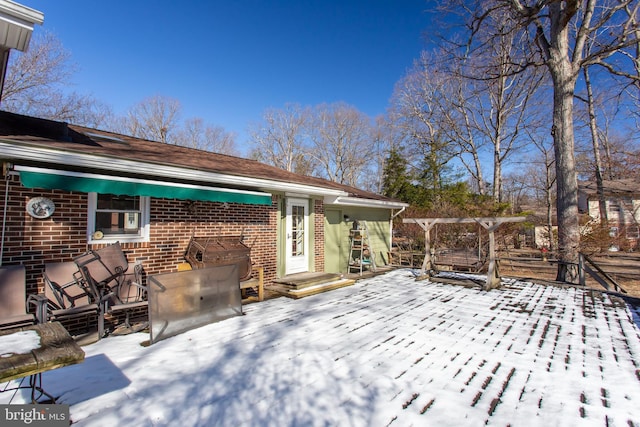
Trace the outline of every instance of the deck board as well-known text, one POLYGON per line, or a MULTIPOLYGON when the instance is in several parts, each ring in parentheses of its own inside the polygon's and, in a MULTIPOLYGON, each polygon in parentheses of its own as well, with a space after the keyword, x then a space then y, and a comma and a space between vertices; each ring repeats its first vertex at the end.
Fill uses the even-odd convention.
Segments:
MULTIPOLYGON (((184 351, 167 340, 161 349, 143 348, 131 338, 132 347, 123 352, 124 336, 113 350, 103 342, 89 351, 109 357, 132 383, 118 392, 97 396, 103 406, 121 408, 122 413, 136 413, 141 399, 158 402, 175 412, 175 420, 207 407, 207 417, 197 419, 202 425, 222 419, 229 425, 350 425, 354 426, 491 425, 640 425, 640 322, 620 297, 577 287, 543 285, 503 278, 502 287, 490 291, 427 280, 415 281, 417 271, 405 269, 358 281, 354 285, 298 300, 276 298, 246 306, 244 314, 171 339, 188 343, 189 364, 167 365, 167 353, 184 351), (166 384, 198 390, 198 394, 166 392, 166 384), (163 370, 162 380, 150 378, 148 371, 163 370)), ((61 371, 53 371, 47 379, 73 406, 94 384, 69 384, 55 375, 61 371)), ((112 415, 108 412, 77 419, 83 424, 102 425, 112 415)), ((81 403, 77 415, 83 415, 81 403)))

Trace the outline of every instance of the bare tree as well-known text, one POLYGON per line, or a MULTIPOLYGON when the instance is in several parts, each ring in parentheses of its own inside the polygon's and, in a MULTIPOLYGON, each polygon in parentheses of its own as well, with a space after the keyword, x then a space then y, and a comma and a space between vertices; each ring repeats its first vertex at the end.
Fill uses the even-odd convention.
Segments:
POLYGON ((370 146, 373 153, 373 159, 369 164, 365 174, 365 178, 361 180, 361 185, 363 189, 377 193, 382 194, 384 186, 384 170, 387 159, 391 151, 400 147, 402 143, 402 136, 398 134, 388 116, 381 116, 375 117, 375 122, 372 129, 370 146))
POLYGON ((75 67, 70 61, 70 53, 63 47, 61 42, 51 32, 35 33, 28 49, 22 53, 16 52, 10 58, 2 96, 3 107, 15 105, 27 106, 44 100, 47 91, 69 83, 75 67))
POLYGON ((493 185, 492 190, 494 202, 503 202, 502 179, 503 164, 522 147, 524 140, 520 137, 528 123, 528 107, 541 82, 541 78, 534 67, 519 72, 518 66, 510 61, 516 54, 517 44, 514 38, 515 34, 504 32, 498 23, 499 33, 490 44, 485 58, 478 58, 471 62, 472 67, 480 61, 484 64, 475 68, 482 71, 484 75, 471 75, 478 92, 472 105, 480 133, 492 146, 493 168, 493 185))
POLYGON ((375 159, 375 151, 371 141, 372 126, 368 117, 357 109, 344 103, 337 103, 333 104, 323 104, 314 108, 313 119, 308 126, 311 142, 311 146, 308 152, 310 156, 318 162, 318 175, 325 177, 332 181, 353 186, 357 186, 368 164, 375 159))
POLYGON ((34 34, 28 50, 24 52, 12 51, 4 84, 1 103, 3 109, 16 113, 69 122, 90 127, 100 127, 112 120, 112 112, 110 107, 89 95, 83 95, 67 90, 77 67, 71 62, 71 56, 56 36, 48 32, 34 34))
POLYGON ((296 104, 288 104, 282 109, 269 109, 264 112, 262 122, 253 125, 250 131, 250 136, 255 146, 252 157, 285 170, 309 175, 313 167, 305 157, 306 143, 306 126, 309 119, 309 109, 296 104))
POLYGON ((181 108, 180 102, 172 98, 157 95, 143 100, 130 109, 126 116, 113 126, 120 132, 135 137, 165 143, 170 143, 175 144, 177 141, 175 137, 179 130, 179 119, 181 108))
POLYGON ((235 142, 235 134, 225 131, 225 129, 219 126, 215 126, 205 125, 203 118, 190 118, 185 121, 183 126, 176 134, 175 138, 176 144, 184 146, 217 153, 238 156, 239 152, 236 147, 235 142))
POLYGON ((593 86, 589 66, 585 66, 582 71, 584 79, 586 94, 585 104, 586 103, 588 115, 588 125, 590 133, 593 157, 593 162, 600 216, 603 225, 605 226, 608 221, 608 211, 606 205, 606 199, 604 191, 603 175, 604 167, 601 156, 600 135, 598 128, 596 113, 596 100, 593 91, 593 86))
POLYGON ((537 167, 538 170, 544 171, 544 175, 541 177, 529 168, 529 176, 531 176, 531 181, 538 193, 542 195, 541 199, 544 200, 546 225, 550 245, 549 249, 554 251, 556 243, 553 238, 553 226, 554 190, 556 185, 555 162, 553 144, 541 135, 529 134, 530 139, 539 152, 534 161, 538 165, 543 167, 537 167))
MULTIPOLYGON (((509 59, 521 69, 536 65, 545 65, 553 84, 553 124, 552 128, 556 165, 557 189, 557 209, 559 233, 559 258, 557 279, 563 281, 576 281, 580 238, 580 231, 577 198, 577 181, 574 148, 573 104, 576 85, 582 68, 591 64, 598 65, 615 74, 636 78, 619 65, 629 57, 620 53, 636 45, 634 30, 637 26, 635 18, 638 12, 638 2, 633 0, 561 0, 495 0, 467 2, 456 1, 455 5, 466 10, 471 18, 468 26, 471 30, 470 42, 465 51, 470 52, 489 48, 490 44, 485 40, 474 39, 475 34, 482 28, 498 37, 507 31, 527 36, 528 43, 522 46, 522 55, 509 59), (587 53, 585 48, 589 38, 597 39, 596 48, 587 53), (500 17, 499 26, 495 25, 494 17, 500 17)), ((526 38, 518 36, 512 39, 522 41, 526 38)))
POLYGON ((451 90, 450 98, 441 97, 442 101, 450 103, 451 108, 446 108, 444 103, 442 110, 446 118, 445 132, 449 134, 453 143, 459 145, 459 159, 470 175, 471 185, 480 195, 485 195, 487 191, 480 155, 481 151, 486 144, 486 140, 478 137, 478 124, 472 110, 472 97, 469 91, 469 82, 458 73, 452 73, 449 83, 451 90))
POLYGON ((451 135, 447 132, 450 117, 443 110, 443 104, 438 100, 450 98, 446 84, 449 77, 436 67, 431 67, 429 57, 424 53, 408 72, 395 86, 391 101, 390 116, 394 126, 402 135, 408 154, 411 158, 409 163, 416 171, 420 168, 424 183, 434 190, 441 189, 446 178, 447 165, 452 159, 460 154, 460 148, 452 142, 451 135))

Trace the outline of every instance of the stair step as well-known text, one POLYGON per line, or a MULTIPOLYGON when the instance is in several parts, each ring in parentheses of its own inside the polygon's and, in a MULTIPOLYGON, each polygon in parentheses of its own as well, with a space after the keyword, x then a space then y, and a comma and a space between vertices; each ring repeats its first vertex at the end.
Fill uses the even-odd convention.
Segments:
POLYGON ((277 284, 290 289, 303 289, 321 284, 335 281, 341 278, 341 274, 327 273, 307 273, 300 275, 295 275, 278 279, 274 281, 277 284))
POLYGON ((295 289, 288 286, 282 283, 275 283, 268 288, 290 298, 297 299, 305 297, 352 285, 355 283, 355 280, 349 279, 340 279, 335 281, 326 282, 295 289))

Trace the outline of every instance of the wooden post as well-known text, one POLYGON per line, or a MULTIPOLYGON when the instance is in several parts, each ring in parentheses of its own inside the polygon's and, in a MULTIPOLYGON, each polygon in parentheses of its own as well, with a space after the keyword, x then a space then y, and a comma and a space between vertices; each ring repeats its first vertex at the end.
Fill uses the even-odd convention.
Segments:
POLYGON ((430 273, 434 268, 433 260, 431 256, 431 248, 430 231, 432 227, 439 223, 451 224, 456 223, 471 223, 476 222, 489 231, 489 263, 486 282, 483 289, 488 290, 499 287, 501 283, 498 260, 496 256, 495 241, 494 231, 503 223, 508 222, 522 222, 526 221, 526 217, 492 217, 490 218, 407 218, 403 219, 403 223, 414 223, 419 225, 425 232, 425 257, 422 266, 422 276, 427 272, 430 273))
POLYGON ((431 276, 431 272, 434 270, 434 266, 433 259, 431 255, 431 243, 430 232, 434 225, 435 225, 439 222, 438 219, 416 219, 411 221, 403 220, 405 222, 410 222, 418 224, 424 231, 425 235, 425 254, 421 268, 421 276, 427 275, 431 276))
POLYGON ((489 263, 486 282, 483 290, 488 290, 500 287, 501 280, 499 276, 497 260, 495 253, 495 237, 494 232, 500 224, 499 222, 495 222, 491 220, 484 220, 486 221, 479 220, 478 223, 488 230, 489 238, 489 263))
POLYGON ((581 253, 579 253, 578 271, 579 279, 579 284, 583 286, 587 285, 586 284, 585 272, 584 255, 581 253))
POLYGON ((424 277, 426 271, 430 274, 432 268, 431 251, 430 232, 430 228, 427 224, 427 226, 423 227, 425 235, 425 257, 424 257, 421 269, 421 273, 424 277))

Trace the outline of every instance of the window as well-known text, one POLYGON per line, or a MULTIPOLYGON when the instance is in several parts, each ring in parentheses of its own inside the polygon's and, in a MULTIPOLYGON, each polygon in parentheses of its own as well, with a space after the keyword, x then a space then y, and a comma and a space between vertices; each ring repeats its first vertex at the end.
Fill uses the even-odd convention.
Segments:
POLYGON ((148 241, 149 235, 149 197, 89 193, 89 213, 88 230, 89 242, 99 241, 105 243, 120 241, 148 241))
POLYGON ((640 228, 637 226, 629 226, 626 231, 626 237, 629 239, 639 239, 640 237, 640 228))

